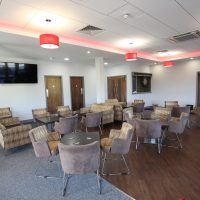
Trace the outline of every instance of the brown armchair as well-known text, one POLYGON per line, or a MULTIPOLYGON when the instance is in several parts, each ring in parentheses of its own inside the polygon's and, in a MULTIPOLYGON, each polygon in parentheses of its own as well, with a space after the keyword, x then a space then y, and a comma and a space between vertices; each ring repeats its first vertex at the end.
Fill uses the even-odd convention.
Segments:
POLYGON ((97 175, 98 184, 99 190, 100 195, 101 193, 101 180, 99 175, 100 155, 100 147, 99 142, 95 141, 95 142, 89 144, 83 145, 66 145, 62 144, 62 143, 58 144, 59 151, 61 163, 62 168, 64 172, 63 181, 63 190, 62 195, 64 196, 66 191, 67 185, 69 181, 68 180, 70 175, 74 175, 92 173, 96 171, 97 175))
POLYGON ((133 135, 133 126, 125 122, 122 125, 122 126, 121 130, 111 129, 110 133, 108 138, 105 138, 101 139, 101 147, 104 155, 103 155, 102 174, 105 175, 119 175, 123 173, 105 173, 104 170, 105 163, 107 159, 107 154, 120 154, 125 164, 127 171, 126 173, 129 174, 130 172, 130 171, 126 162, 124 155, 128 153, 132 139, 133 135))
POLYGON ((18 117, 8 117, 10 118, 6 118, 0 119, 0 123, 4 125, 6 127, 10 127, 20 125, 21 123, 18 117))
POLYGON ((29 134, 28 134, 32 127, 30 124, 17 126, 10 128, 6 129, 1 123, 0 126, 0 143, 3 149, 7 150, 12 148, 21 146, 27 144, 31 143, 30 142, 29 134))
POLYGON ((59 133, 63 135, 66 134, 71 133, 76 131, 78 122, 78 116, 76 115, 74 116, 62 118, 59 119, 59 122, 55 122, 54 130, 59 133))
POLYGON ((145 139, 156 139, 157 141, 158 148, 158 152, 160 155, 161 149, 161 132, 162 134, 161 124, 159 119, 155 120, 148 120, 134 119, 135 128, 136 138, 136 150, 138 150, 139 142, 139 140, 140 138, 145 139))

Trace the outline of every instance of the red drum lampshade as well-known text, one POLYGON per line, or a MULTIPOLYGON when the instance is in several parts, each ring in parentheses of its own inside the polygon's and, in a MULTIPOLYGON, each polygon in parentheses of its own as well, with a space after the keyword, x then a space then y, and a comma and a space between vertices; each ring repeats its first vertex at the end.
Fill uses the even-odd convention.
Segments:
POLYGON ((44 48, 53 49, 55 49, 59 47, 59 37, 55 35, 51 34, 44 34, 40 35, 40 46, 44 48))
POLYGON ((137 60, 137 53, 136 52, 132 52, 130 53, 126 53, 125 56, 126 61, 130 61, 137 60))

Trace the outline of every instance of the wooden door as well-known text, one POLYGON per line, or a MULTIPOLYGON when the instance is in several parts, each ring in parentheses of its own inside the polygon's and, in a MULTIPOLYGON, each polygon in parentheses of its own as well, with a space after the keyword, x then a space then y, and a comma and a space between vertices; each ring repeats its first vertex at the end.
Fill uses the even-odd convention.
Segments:
POLYGON ((198 72, 197 75, 197 106, 200 106, 200 72, 198 72))
POLYGON ((45 82, 46 96, 47 108, 49 112, 54 113, 57 111, 57 106, 59 106, 63 105, 62 85, 62 81, 60 76, 45 76, 45 82))
POLYGON ((84 107, 84 78, 82 77, 70 77, 71 91, 71 99, 72 109, 73 111, 78 110, 83 107, 84 107))
POLYGON ((126 102, 126 76, 116 76, 112 77, 107 77, 108 89, 108 98, 111 99, 115 98, 119 100, 118 101, 126 102))

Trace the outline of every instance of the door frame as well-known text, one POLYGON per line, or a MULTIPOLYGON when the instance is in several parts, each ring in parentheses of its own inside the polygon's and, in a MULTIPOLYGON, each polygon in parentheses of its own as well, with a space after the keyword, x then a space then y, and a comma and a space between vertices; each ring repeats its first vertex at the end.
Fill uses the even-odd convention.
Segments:
POLYGON ((109 95, 108 86, 108 79, 114 77, 124 77, 125 79, 125 85, 126 89, 125 87, 126 95, 125 99, 126 97, 126 103, 127 101, 127 75, 119 75, 115 76, 107 76, 107 100, 109 95))
POLYGON ((46 103, 46 107, 48 110, 48 102, 47 98, 46 85, 46 78, 49 77, 59 77, 61 81, 61 91, 62 99, 61 97, 62 105, 60 106, 63 106, 64 99, 63 92, 63 80, 62 76, 54 75, 44 75, 44 83, 45 89, 44 87, 45 91, 45 95, 46 103))
POLYGON ((82 78, 83 80, 83 107, 85 107, 85 80, 84 76, 71 76, 69 77, 70 79, 70 93, 71 99, 70 97, 71 101, 71 110, 72 108, 72 89, 71 82, 71 78, 82 78))
POLYGON ((200 106, 200 71, 198 72, 197 73, 197 78, 196 81, 197 79, 196 84, 196 106, 200 106))

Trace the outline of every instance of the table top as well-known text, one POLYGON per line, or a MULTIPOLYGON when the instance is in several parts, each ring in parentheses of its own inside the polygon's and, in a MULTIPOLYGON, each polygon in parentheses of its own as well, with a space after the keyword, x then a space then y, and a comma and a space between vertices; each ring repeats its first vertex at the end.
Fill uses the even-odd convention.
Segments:
POLYGON ((99 132, 80 132, 76 133, 66 134, 61 138, 61 142, 66 145, 83 145, 91 143, 95 141, 99 141, 100 140, 99 133, 99 132))
POLYGON ((50 116, 44 117, 36 118, 36 120, 45 124, 57 122, 55 121, 59 121, 59 116, 53 115, 54 116, 50 116))

